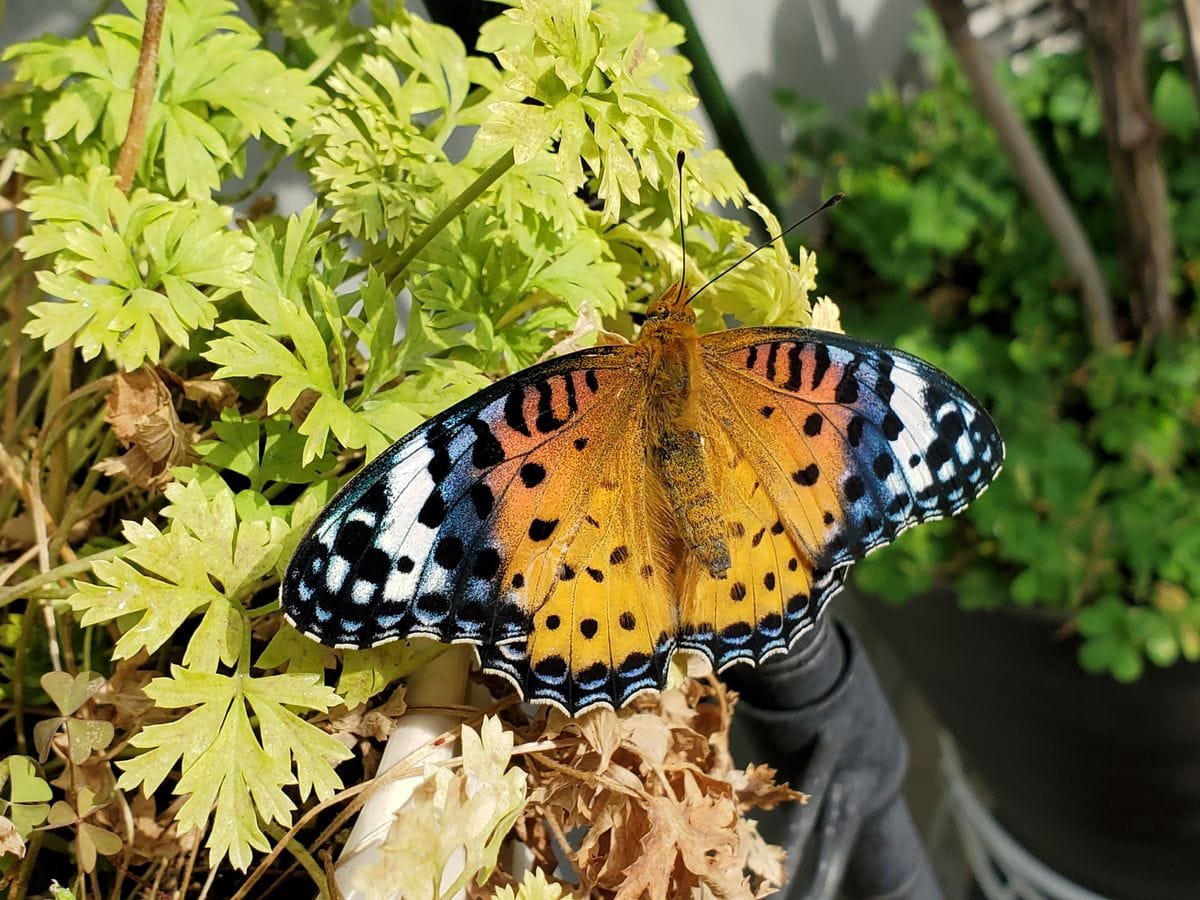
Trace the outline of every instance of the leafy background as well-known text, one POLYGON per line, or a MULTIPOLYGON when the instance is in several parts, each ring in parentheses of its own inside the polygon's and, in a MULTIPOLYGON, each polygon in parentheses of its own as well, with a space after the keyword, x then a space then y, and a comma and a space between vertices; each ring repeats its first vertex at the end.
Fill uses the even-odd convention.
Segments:
MULTIPOLYGON (((1200 166, 1195 150, 1200 114, 1181 62, 1181 38, 1171 4, 1148 4, 1144 40, 1153 112, 1162 127, 1161 153, 1176 244, 1172 293, 1184 316, 1177 333, 1153 341, 1127 341, 1106 352, 1092 352, 1075 287, 1047 230, 1008 165, 932 15, 920 16, 911 47, 923 66, 919 90, 886 85, 846 122, 836 124, 824 107, 792 94, 779 98, 797 138, 787 177, 797 187, 820 181, 851 196, 829 220, 821 286, 841 298, 856 298, 845 310, 848 331, 902 346, 954 373, 993 414, 1008 445, 1005 473, 962 517, 913 530, 856 570, 856 584, 891 601, 905 600, 939 585, 951 585, 966 608, 1018 607, 1047 613, 1083 636, 1079 657, 1085 668, 1127 681, 1138 678, 1147 665, 1200 660, 1200 522, 1194 500, 1200 487, 1199 344, 1194 312, 1200 283, 1200 207, 1195 202, 1200 166)), ((1002 65, 996 73, 1085 225, 1115 295, 1121 291, 1118 214, 1095 90, 1083 51, 1031 56, 1021 75, 1002 65)))
MULTIPOLYGON (((172 0, 167 6, 152 92, 133 90, 147 4, 131 0, 75 38, 48 36, 6 50, 13 77, 0 100, 5 156, 5 354, 0 503, 6 561, 0 584, 4 725, 18 753, 2 761, 2 870, 14 896, 53 889, 59 896, 118 895, 135 887, 245 896, 264 875, 287 877, 289 863, 325 891, 320 849, 340 831, 339 808, 378 764, 380 743, 404 718, 403 681, 442 650, 414 642, 368 651, 330 651, 283 625, 275 598, 281 570, 299 537, 345 476, 418 423, 499 376, 533 362, 564 337, 587 342, 600 327, 630 336, 648 299, 682 273, 677 223, 683 215, 691 275, 710 276, 747 251, 749 227, 718 208, 747 207, 773 232, 777 223, 719 152, 701 150, 684 60, 673 53, 683 30, 629 0, 524 0, 485 24, 473 51, 452 32, 386 2, 372 2, 368 24, 348 24, 349 3, 264 0, 244 20, 227 0, 172 0), (263 194, 242 214, 232 209, 284 164, 306 171, 317 199, 305 210, 283 218, 263 194), (675 151, 688 151, 685 210, 679 207, 675 151)), ((724 743, 731 701, 716 687, 690 686, 651 707, 572 726, 513 708, 510 697, 467 723, 459 767, 431 772, 418 790, 427 814, 465 804, 454 836, 472 848, 470 877, 511 883, 496 854, 514 826, 549 874, 555 865, 544 821, 591 827, 574 867, 596 891, 617 896, 707 886, 728 896, 754 896, 779 878, 780 854, 762 841, 744 813, 797 796, 773 783, 769 769, 735 770, 724 743), (597 848, 638 845, 651 832, 667 835, 642 868, 608 866, 597 848), (495 791, 486 811, 465 794, 468 782, 495 791), (624 783, 622 791, 580 794, 600 777, 624 783)), ((774 246, 704 293, 702 328, 723 327, 726 315, 762 323, 806 323, 816 259, 774 246)), ((419 852, 396 836, 380 863, 387 878, 416 877, 410 896, 435 896, 451 844, 419 852)), ((562 888, 532 874, 520 897, 559 896, 562 888)))

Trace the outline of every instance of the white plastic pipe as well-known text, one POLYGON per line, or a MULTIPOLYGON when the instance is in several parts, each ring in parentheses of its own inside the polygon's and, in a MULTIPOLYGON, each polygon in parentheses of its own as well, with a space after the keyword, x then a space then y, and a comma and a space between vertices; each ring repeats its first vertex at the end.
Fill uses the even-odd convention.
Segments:
MULTIPOLYGON (((395 780, 376 788, 365 802, 344 848, 335 872, 336 883, 346 900, 402 900, 399 894, 385 885, 373 885, 369 892, 355 887, 355 873, 376 861, 379 849, 397 815, 424 777, 419 775, 395 780)), ((408 707, 457 706, 464 702, 473 655, 470 646, 453 646, 409 677, 405 698, 408 707)), ((377 777, 461 723, 461 717, 431 713, 405 713, 389 738, 383 753, 377 777)), ((448 761, 457 755, 459 742, 453 739, 424 756, 422 762, 448 761)), ((463 853, 461 858, 451 857, 443 875, 443 884, 452 883, 461 872, 466 859, 463 853)), ((465 897, 465 890, 457 896, 465 897)))

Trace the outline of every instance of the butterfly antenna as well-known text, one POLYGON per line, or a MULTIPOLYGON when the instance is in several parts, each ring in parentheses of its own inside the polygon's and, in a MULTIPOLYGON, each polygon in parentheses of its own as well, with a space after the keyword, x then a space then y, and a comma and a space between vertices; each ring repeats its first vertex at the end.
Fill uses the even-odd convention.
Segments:
POLYGON ((677 301, 682 298, 687 279, 686 272, 687 259, 684 211, 684 173, 685 151, 681 149, 677 153, 676 161, 679 180, 679 233, 682 255, 682 262, 681 277, 677 301))
POLYGON ((827 199, 817 208, 778 234, 759 245, 709 280, 690 296, 692 300, 704 290, 748 260, 760 251, 779 241, 791 232, 817 215, 841 202, 847 196, 839 191, 827 199))

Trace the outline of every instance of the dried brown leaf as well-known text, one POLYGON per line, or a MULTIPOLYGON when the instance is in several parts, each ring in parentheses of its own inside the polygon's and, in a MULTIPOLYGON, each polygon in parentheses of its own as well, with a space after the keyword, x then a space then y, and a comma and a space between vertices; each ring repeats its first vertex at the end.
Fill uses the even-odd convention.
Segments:
POLYGON ((739 857, 743 868, 750 873, 755 898, 764 897, 774 893, 782 884, 785 874, 785 865, 786 853, 782 848, 767 842, 759 832, 757 824, 754 820, 743 817, 738 821, 739 857))
POLYGON ((188 834, 182 841, 178 834, 173 816, 164 816, 156 811, 154 798, 149 798, 139 792, 131 799, 131 809, 134 825, 134 840, 131 845, 131 850, 137 855, 148 858, 173 858, 181 855, 199 837, 195 834, 188 834))
MULTIPOLYGON (((330 732, 341 740, 344 734, 384 741, 388 738, 407 709, 404 685, 400 685, 391 694, 385 702, 372 708, 365 704, 330 716, 328 722, 330 732)), ((356 742, 352 741, 347 746, 351 746, 356 742)))
POLYGON ((660 767, 664 764, 672 744, 672 732, 670 726, 660 717, 648 714, 636 714, 620 719, 622 744, 652 765, 660 767))
POLYGON ((756 808, 768 810, 782 802, 797 801, 805 804, 809 796, 786 785, 775 782, 776 769, 764 764, 750 764, 744 770, 733 770, 728 779, 733 786, 740 808, 745 811, 756 808))
POLYGON ((733 803, 705 795, 694 782, 690 782, 682 802, 666 797, 651 797, 645 809, 650 823, 636 859, 625 869, 622 881, 615 894, 616 900, 636 900, 645 896, 655 900, 686 895, 703 884, 718 898, 753 898, 748 881, 737 862, 737 811, 733 803))
POLYGON ((238 394, 231 384, 227 381, 219 379, 191 379, 183 381, 182 386, 185 398, 190 401, 204 405, 217 412, 235 405, 238 399, 238 394))
MULTIPOLYGON (((154 703, 146 694, 144 689, 158 674, 141 668, 148 660, 147 654, 143 651, 130 658, 118 661, 114 666, 113 672, 93 698, 98 705, 112 707, 111 719, 118 732, 125 732, 148 722, 145 717, 155 709, 154 703)), ((159 718, 165 719, 169 713, 164 710, 159 718)))
POLYGON ((576 852, 567 851, 580 878, 581 895, 603 898, 657 898, 698 896, 747 900, 770 893, 781 877, 783 851, 765 842, 745 812, 802 797, 799 793, 775 783, 775 773, 768 765, 737 769, 729 752, 728 735, 736 696, 711 678, 636 701, 632 708, 594 713, 573 720, 554 712, 539 712, 520 732, 521 742, 554 742, 555 747, 522 756, 529 783, 526 807, 514 831, 540 865, 553 866, 556 855, 552 835, 583 830, 576 852))
POLYGON ((621 743, 621 727, 618 715, 613 709, 600 707, 585 713, 575 720, 575 725, 586 743, 600 758, 595 770, 601 772, 607 769, 612 756, 621 743))
POLYGON ((106 399, 108 410, 107 419, 120 443, 127 449, 123 455, 97 462, 96 469, 106 475, 123 477, 145 488, 160 488, 170 481, 170 467, 188 462, 195 431, 180 422, 169 391, 156 371, 148 366, 134 371, 117 373, 106 399))
POLYGON ((24 857, 26 845, 13 822, 0 814, 0 858, 11 855, 19 859, 24 857))

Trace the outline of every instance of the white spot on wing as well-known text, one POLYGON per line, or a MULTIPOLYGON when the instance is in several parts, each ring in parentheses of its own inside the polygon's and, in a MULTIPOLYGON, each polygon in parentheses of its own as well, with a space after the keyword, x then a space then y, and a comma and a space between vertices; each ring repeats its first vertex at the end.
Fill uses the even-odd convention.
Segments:
POLYGON ((369 604, 376 591, 376 585, 371 581, 364 579, 356 579, 351 594, 353 601, 357 604, 369 604))
POLYGON ((903 472, 914 500, 919 504, 918 496, 933 486, 935 479, 925 460, 925 448, 933 438, 932 424, 919 398, 923 396, 926 383, 924 378, 898 364, 893 370, 891 377, 896 389, 892 397, 891 406, 904 425, 897 441, 893 442, 893 447, 898 449, 903 472), (910 459, 915 456, 920 459, 915 466, 910 464, 910 459))
MULTIPOLYGON (((436 531, 416 522, 422 507, 437 487, 426 468, 435 453, 427 446, 417 450, 400 462, 387 476, 387 492, 389 499, 389 509, 380 523, 376 538, 376 545, 390 557, 409 556, 415 563, 414 571, 400 596, 409 596, 418 574, 432 550, 436 531)), ((391 590, 400 590, 399 585, 394 585, 391 590)))
POLYGON ((337 593, 341 588, 349 572, 350 567, 349 563, 345 558, 338 555, 331 555, 326 575, 327 589, 332 593, 337 593))

